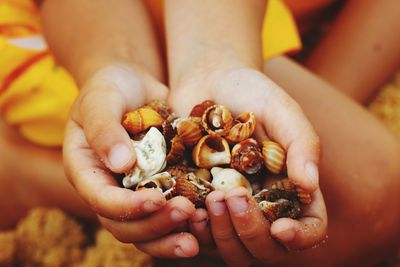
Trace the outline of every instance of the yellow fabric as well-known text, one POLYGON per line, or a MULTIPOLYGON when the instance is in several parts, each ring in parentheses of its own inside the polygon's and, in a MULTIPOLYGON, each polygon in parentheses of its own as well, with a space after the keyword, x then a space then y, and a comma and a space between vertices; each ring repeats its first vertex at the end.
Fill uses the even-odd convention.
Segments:
POLYGON ((302 47, 300 37, 297 30, 296 24, 290 11, 282 0, 268 0, 267 3, 266 14, 265 12, 262 34, 262 40, 263 56, 265 60, 277 55, 280 55, 285 53, 299 50, 302 47))
MULTIPOLYGON (((10 38, 26 37, 40 33, 40 26, 38 12, 34 5, 32 0, 0 0, 0 117, 9 124, 16 127, 24 137, 33 142, 47 146, 61 146, 63 138, 63 131, 69 110, 78 93, 78 89, 70 75, 62 68, 58 66, 48 51, 35 51, 13 45, 9 42, 10 38)), ((270 57, 300 48, 301 44, 297 33, 295 24, 289 11, 281 0, 269 0, 266 13, 262 35, 264 58, 270 57)), ((162 10, 162 1, 149 6, 155 6, 158 11, 162 10)), ((160 12, 152 12, 157 16, 160 12)))

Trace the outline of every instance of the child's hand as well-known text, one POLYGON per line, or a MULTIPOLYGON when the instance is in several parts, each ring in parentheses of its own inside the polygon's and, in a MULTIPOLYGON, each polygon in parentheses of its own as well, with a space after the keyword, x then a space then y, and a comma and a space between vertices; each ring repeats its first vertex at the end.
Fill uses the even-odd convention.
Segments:
MULTIPOLYGON (((313 195, 313 203, 305 208, 301 219, 295 220, 286 218, 278 220, 271 225, 265 220, 253 200, 249 199, 244 191, 240 189, 233 190, 225 195, 221 192, 213 192, 208 196, 207 203, 211 225, 211 232, 221 254, 226 261, 235 265, 244 266, 253 258, 263 262, 272 262, 280 259, 286 251, 280 244, 269 237, 271 235, 287 248, 295 250, 311 247, 324 239, 327 226, 327 217, 324 201, 319 189, 318 176, 319 148, 319 139, 299 106, 280 88, 260 72, 241 66, 214 67, 212 71, 200 71, 186 75, 171 90, 169 97, 171 105, 179 115, 187 115, 194 105, 206 99, 210 99, 218 103, 225 105, 236 114, 246 111, 254 111, 258 124, 256 132, 257 137, 261 139, 267 135, 278 142, 288 150, 287 161, 288 176, 300 187, 313 195)), ((207 235, 207 230, 191 223, 194 233, 201 240, 211 240, 207 235)))
POLYGON ((109 172, 120 173, 128 171, 135 163, 135 153, 129 136, 121 124, 121 119, 124 113, 135 109, 154 99, 165 99, 167 92, 165 86, 141 69, 129 65, 115 65, 103 68, 96 72, 86 83, 73 107, 67 126, 63 152, 65 166, 68 178, 82 197, 92 208, 96 213, 101 223, 118 239, 123 242, 134 243, 142 250, 154 256, 161 257, 187 257, 197 254, 198 248, 197 242, 191 234, 168 234, 190 217, 195 210, 191 202, 183 198, 175 198, 167 202, 163 195, 158 190, 144 190, 135 192, 131 190, 119 187, 115 177, 109 172))

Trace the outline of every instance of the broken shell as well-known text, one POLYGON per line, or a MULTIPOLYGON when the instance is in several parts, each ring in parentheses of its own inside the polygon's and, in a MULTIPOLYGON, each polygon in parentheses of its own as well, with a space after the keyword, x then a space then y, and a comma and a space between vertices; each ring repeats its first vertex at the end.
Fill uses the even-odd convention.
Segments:
POLYGON ((245 187, 251 195, 252 193, 252 187, 249 181, 239 172, 234 169, 229 168, 225 168, 215 167, 211 169, 211 173, 213 178, 211 183, 214 187, 216 190, 220 190, 224 192, 227 192, 234 188, 239 187, 245 187))
POLYGON ((154 175, 142 181, 136 186, 136 190, 141 190, 150 188, 154 188, 157 189, 168 199, 172 198, 175 195, 176 191, 176 182, 168 172, 163 172, 154 175))
POLYGON ((212 178, 211 174, 209 170, 204 168, 199 168, 194 171, 195 175, 200 178, 209 182, 211 182, 212 178))
POLYGON ((204 135, 200 123, 201 121, 197 118, 192 118, 188 117, 190 118, 180 118, 175 120, 172 125, 176 130, 177 134, 181 139, 186 146, 194 146, 201 138, 204 135))
POLYGON ((201 138, 194 148, 192 153, 192 157, 194 162, 198 167, 203 168, 210 168, 216 166, 225 164, 229 164, 231 160, 231 156, 228 143, 224 138, 214 135, 208 135, 201 138))
POLYGON ((153 126, 159 126, 163 123, 163 119, 160 114, 159 114, 154 110, 150 108, 140 108, 136 110, 125 114, 122 121, 122 124, 127 131, 132 134, 136 134, 145 130, 153 126))
POLYGON ((204 207, 205 199, 210 192, 214 190, 213 186, 208 182, 196 176, 193 172, 191 172, 181 175, 176 178, 176 190, 177 194, 185 197, 189 199, 193 203, 194 203, 196 207, 204 207))
POLYGON ((283 147, 279 144, 275 142, 267 140, 263 142, 262 155, 263 155, 264 163, 267 169, 271 172, 275 174, 279 174, 283 169, 285 165, 286 157, 286 153, 283 147))
POLYGON ((124 187, 129 188, 135 185, 145 179, 155 174, 165 168, 166 164, 166 146, 164 138, 157 128, 151 127, 147 133, 142 140, 138 141, 132 141, 136 155, 136 163, 134 167, 130 170, 122 180, 124 187))
POLYGON ((172 165, 176 164, 181 161, 184 155, 185 151, 185 147, 183 143, 179 137, 177 136, 175 136, 171 141, 171 147, 167 155, 167 163, 171 165, 172 165))
POLYGON ((228 134, 225 138, 231 143, 237 143, 244 140, 248 138, 254 133, 256 125, 256 121, 254 113, 250 112, 245 112, 238 116, 235 120, 236 124, 233 125, 228 134))
POLYGON ((224 136, 228 134, 233 124, 233 118, 231 113, 225 106, 221 105, 214 105, 206 109, 202 117, 202 125, 205 130, 211 135, 224 136))
POLYGON ((261 153, 257 142, 255 139, 249 138, 237 144, 232 148, 231 155, 232 158, 231 163, 231 167, 243 173, 250 174, 254 174, 258 172, 261 168, 263 163, 263 158, 261 153))
POLYGON ((211 106, 216 105, 214 104, 216 103, 211 100, 206 100, 201 103, 194 106, 191 112, 190 111, 190 116, 193 117, 202 117, 206 109, 210 107, 211 106))
POLYGON ((150 108, 156 111, 164 120, 171 116, 172 115, 172 111, 171 110, 165 101, 161 100, 153 100, 147 104, 144 108, 150 108))

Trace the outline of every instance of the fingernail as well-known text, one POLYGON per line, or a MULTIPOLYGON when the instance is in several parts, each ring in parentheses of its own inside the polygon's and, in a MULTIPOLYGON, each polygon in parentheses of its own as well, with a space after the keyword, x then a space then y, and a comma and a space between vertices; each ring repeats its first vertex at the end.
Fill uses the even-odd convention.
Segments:
POLYGON ((129 148, 124 144, 116 144, 110 151, 108 156, 109 162, 112 168, 117 169, 121 169, 127 165, 131 158, 131 152, 129 148))
POLYGON ((246 212, 248 208, 248 202, 246 197, 231 197, 227 199, 227 203, 229 207, 229 210, 233 212, 233 213, 240 214, 246 212))
POLYGON ((156 201, 145 201, 143 204, 143 211, 148 212, 153 212, 158 210, 163 207, 162 202, 156 201))
POLYGON ((319 183, 319 172, 317 167, 314 163, 310 162, 308 162, 305 167, 306 173, 310 182, 314 185, 315 188, 317 188, 319 183))
POLYGON ((192 221, 191 223, 193 228, 198 232, 200 232, 204 230, 205 228, 206 230, 208 220, 206 219, 199 221, 192 221))
POLYGON ((224 214, 226 210, 226 206, 224 202, 220 201, 214 201, 209 204, 210 211, 214 216, 220 216, 224 214))
POLYGON ((179 246, 175 248, 174 253, 177 257, 187 257, 187 256, 184 252, 180 246, 179 246))
POLYGON ((170 216, 171 220, 175 222, 180 222, 187 219, 188 217, 188 215, 182 211, 177 209, 175 209, 171 211, 170 216))
POLYGON ((292 229, 286 229, 288 230, 284 230, 275 234, 278 239, 285 243, 292 241, 295 237, 295 231, 292 229))

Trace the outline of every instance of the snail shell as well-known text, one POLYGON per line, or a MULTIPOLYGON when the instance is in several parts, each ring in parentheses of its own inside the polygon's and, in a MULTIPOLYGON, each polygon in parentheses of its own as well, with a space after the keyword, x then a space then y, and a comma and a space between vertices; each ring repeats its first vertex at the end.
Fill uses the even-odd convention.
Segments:
POLYGON ((274 202, 266 201, 262 201, 258 203, 259 208, 263 211, 265 217, 271 222, 272 222, 280 218, 287 217, 295 219, 299 216, 300 212, 301 212, 299 203, 296 201, 292 201, 285 199, 278 199, 278 200, 274 202))
POLYGON ((177 194, 185 197, 189 199, 193 203, 194 203, 196 207, 204 207, 205 199, 210 192, 214 190, 213 186, 208 182, 196 176, 193 172, 189 172, 181 175, 176 178, 176 190, 177 194))
POLYGON ((264 163, 267 169, 271 172, 275 174, 279 174, 283 169, 285 165, 286 157, 286 153, 282 146, 279 144, 275 142, 267 140, 263 142, 262 155, 263 155, 264 163))
POLYGON ((311 204, 312 200, 312 198, 311 194, 306 192, 302 189, 301 188, 297 188, 297 196, 299 200, 302 204, 307 204, 305 205, 311 204))
POLYGON ((145 130, 153 126, 159 126, 163 123, 163 119, 160 114, 159 114, 154 110, 150 108, 140 108, 134 111, 126 113, 123 117, 122 124, 127 131, 132 134, 136 134, 145 130))
POLYGON ((261 168, 263 164, 263 158, 261 153, 257 142, 255 139, 249 138, 235 145, 232 149, 231 154, 232 158, 231 163, 231 167, 243 173, 250 174, 254 174, 258 172, 261 168))
POLYGON ((153 100, 147 104, 144 108, 150 108, 154 110, 165 120, 173 114, 171 110, 165 101, 161 100, 153 100))
POLYGON ((254 113, 250 112, 245 112, 240 115, 235 119, 235 123, 230 130, 226 138, 230 143, 237 143, 242 141, 248 138, 254 133, 256 126, 256 121, 254 113))
POLYGON ((205 130, 211 135, 224 136, 228 134, 233 124, 233 118, 231 113, 225 106, 221 105, 214 105, 206 109, 202 117, 202 125, 205 130))
POLYGON ((252 187, 248 180, 239 172, 234 169, 228 168, 222 169, 224 168, 215 167, 211 169, 211 173, 213 178, 211 183, 214 187, 216 190, 220 190, 224 192, 227 192, 234 188, 239 187, 245 187, 251 195, 252 193, 252 187))
POLYGON ((184 155, 185 151, 185 147, 179 136, 175 136, 171 141, 171 147, 168 153, 166 158, 168 164, 173 165, 181 161, 184 155))
POLYGON ((203 137, 203 133, 202 128, 200 124, 201 122, 199 118, 192 118, 188 117, 190 118, 180 118, 175 120, 172 125, 176 130, 177 134, 181 139, 186 146, 193 146, 203 137))
POLYGON ((134 167, 126 174, 122 181, 124 187, 129 188, 135 185, 145 179, 155 174, 165 168, 166 162, 166 146, 164 138, 157 128, 151 127, 147 133, 142 140, 138 141, 132 141, 136 155, 136 163, 134 167))
POLYGON ((157 189, 168 199, 172 198, 175 194, 176 192, 176 182, 168 172, 163 172, 154 175, 144 180, 137 184, 136 189, 137 190, 141 190, 150 188, 154 188, 157 189))
POLYGON ((203 168, 209 168, 220 165, 227 164, 231 163, 231 156, 229 147, 228 143, 224 138, 214 135, 208 135, 201 138, 194 148, 192 153, 192 157, 194 162, 198 167, 203 168))
POLYGON ((202 117, 206 109, 210 107, 211 106, 216 105, 214 104, 216 103, 211 100, 206 100, 201 103, 194 106, 191 112, 190 111, 190 116, 193 117, 202 117))

